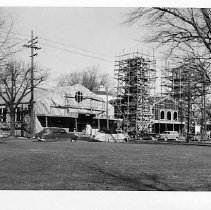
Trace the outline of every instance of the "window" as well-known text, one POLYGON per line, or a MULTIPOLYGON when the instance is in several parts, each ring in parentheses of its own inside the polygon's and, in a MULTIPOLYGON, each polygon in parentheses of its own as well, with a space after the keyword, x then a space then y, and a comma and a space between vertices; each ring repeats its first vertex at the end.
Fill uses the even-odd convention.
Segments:
POLYGON ((30 116, 31 114, 31 105, 29 103, 28 108, 28 112, 30 116))
POLYGON ((174 119, 176 122, 177 120, 177 112, 174 112, 173 120, 174 119))
POLYGON ((164 117, 164 111, 161 111, 160 114, 160 119, 164 119, 165 115, 164 117))
POLYGON ((3 110, 3 122, 6 122, 7 109, 5 107, 3 110))
POLYGON ((0 121, 2 121, 3 117, 3 110, 4 109, 0 108, 0 121))
POLYGON ((171 112, 169 110, 167 113, 167 120, 171 120, 171 112))
POLYGON ((75 99, 78 103, 82 101, 83 100, 83 96, 82 92, 78 91, 77 93, 76 91, 75 98, 75 99))
POLYGON ((19 106, 17 109, 16 121, 18 122, 21 121, 21 111, 19 106))

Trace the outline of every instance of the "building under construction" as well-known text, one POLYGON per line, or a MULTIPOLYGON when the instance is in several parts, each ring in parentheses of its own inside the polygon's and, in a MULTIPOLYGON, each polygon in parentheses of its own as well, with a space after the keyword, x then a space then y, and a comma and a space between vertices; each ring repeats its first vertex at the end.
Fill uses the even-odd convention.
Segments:
POLYGON ((207 86, 208 82, 205 76, 204 72, 200 71, 196 68, 189 68, 185 65, 180 65, 182 66, 171 68, 165 69, 164 81, 162 83, 165 89, 165 93, 163 94, 168 94, 178 102, 178 106, 179 110, 178 109, 179 118, 181 122, 186 122, 186 132, 189 133, 194 132, 194 125, 200 125, 203 132, 206 130, 206 123, 205 101, 205 97, 207 93, 207 86))
POLYGON ((122 120, 119 126, 121 126, 123 130, 129 133, 136 138, 141 132, 145 131, 149 131, 152 115, 149 104, 150 96, 150 90, 154 87, 155 83, 155 76, 156 72, 154 67, 155 63, 155 59, 151 60, 143 57, 140 53, 136 52, 136 53, 123 54, 123 55, 116 57, 115 64, 115 77, 117 80, 117 99, 114 105, 115 109, 115 117, 122 120))

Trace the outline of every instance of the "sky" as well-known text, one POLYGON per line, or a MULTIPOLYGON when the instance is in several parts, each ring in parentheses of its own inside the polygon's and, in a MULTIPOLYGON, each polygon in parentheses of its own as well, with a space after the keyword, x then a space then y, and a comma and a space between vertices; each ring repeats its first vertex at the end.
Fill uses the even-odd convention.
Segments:
MULTIPOLYGON (((42 67, 50 70, 51 78, 53 82, 60 74, 83 70, 89 67, 98 65, 101 72, 108 73, 114 78, 114 70, 115 56, 125 53, 137 51, 137 49, 141 50, 145 47, 142 41, 146 32, 144 28, 137 24, 132 25, 125 23, 128 13, 134 8, 124 7, 110 8, 102 7, 5 7, 4 10, 5 14, 9 15, 13 21, 14 26, 13 31, 15 36, 20 43, 19 45, 21 46, 30 40, 31 30, 33 30, 34 36, 38 36, 38 46, 42 48, 35 59, 36 62, 42 67)), ((18 55, 23 59, 30 62, 30 50, 26 48, 21 48, 24 50, 18 55)), ((152 55, 152 49, 145 48, 145 52, 152 55)))
POLYGON ((46 6, 48 7, 34 6, 5 6, 2 10, 13 22, 13 34, 16 38, 22 51, 17 54, 20 59, 30 63, 30 50, 21 46, 27 44, 31 37, 31 31, 33 30, 34 36, 38 38, 38 45, 41 49, 35 59, 35 61, 41 68, 48 69, 50 74, 50 85, 55 86, 56 82, 61 74, 69 73, 77 71, 81 71, 89 67, 98 66, 101 73, 108 73, 113 84, 115 57, 122 54, 136 52, 137 50, 152 57, 153 51, 156 59, 157 80, 156 84, 157 88, 156 92, 160 92, 161 74, 161 70, 165 65, 165 56, 164 58, 165 49, 156 48, 156 45, 149 45, 144 43, 144 39, 151 33, 153 29, 149 27, 144 27, 143 22, 133 24, 125 23, 128 17, 128 13, 134 9, 134 7, 84 7, 62 6, 46 6))

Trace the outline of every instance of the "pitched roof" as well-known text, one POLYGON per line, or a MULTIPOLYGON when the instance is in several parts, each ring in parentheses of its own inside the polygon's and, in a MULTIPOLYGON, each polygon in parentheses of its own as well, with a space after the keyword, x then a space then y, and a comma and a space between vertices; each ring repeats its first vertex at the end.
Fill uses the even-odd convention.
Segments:
MULTIPOLYGON (((41 115, 41 114, 63 116, 70 116, 71 113, 76 112, 79 110, 79 112, 86 113, 91 113, 96 114, 105 110, 105 103, 103 99, 103 98, 92 92, 85 87, 79 84, 72 86, 61 87, 52 89, 35 89, 34 94, 35 107, 36 113, 41 115), (80 103, 75 100, 75 96, 78 91, 82 92, 83 98, 83 99, 80 103), (70 112, 68 114, 66 108, 69 108, 70 112)), ((22 103, 29 103, 32 94, 28 94, 22 101, 22 103)), ((109 103, 109 111, 113 112, 112 111, 112 107, 109 103)), ((2 98, 1 100, 0 104, 5 104, 2 98)))

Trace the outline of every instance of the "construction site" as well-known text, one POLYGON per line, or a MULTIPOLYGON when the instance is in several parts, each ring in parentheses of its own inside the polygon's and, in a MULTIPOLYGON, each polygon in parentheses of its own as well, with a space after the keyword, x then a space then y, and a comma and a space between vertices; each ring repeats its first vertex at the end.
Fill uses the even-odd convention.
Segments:
POLYGON ((160 133, 164 131, 176 131, 186 136, 192 133, 200 132, 203 135, 207 131, 205 106, 206 90, 206 84, 203 79, 203 75, 200 76, 200 82, 195 75, 198 73, 182 67, 178 68, 174 68, 167 64, 161 70, 161 82, 160 87, 156 87, 156 62, 155 56, 147 56, 137 52, 118 55, 115 61, 115 78, 117 81, 117 96, 114 104, 115 118, 120 119, 117 126, 129 134, 130 134, 131 138, 139 138, 141 133, 160 133), (200 127, 198 131, 194 128, 197 126, 200 127), (160 89, 159 94, 156 90, 160 89))
POLYGON ((209 83, 208 79, 205 73, 200 71, 196 68, 188 68, 184 65, 177 67, 169 67, 169 64, 167 64, 168 68, 165 68, 162 73, 162 80, 163 78, 162 86, 163 94, 168 94, 177 101, 178 105, 178 114, 181 122, 186 122, 186 131, 187 135, 191 133, 200 133, 202 140, 207 133, 210 129, 210 125, 209 121, 207 117, 209 113, 208 106, 209 102, 208 97, 209 93, 208 89, 209 83), (200 127, 198 130, 196 128, 197 126, 200 127))
MULTIPOLYGON (((209 110, 207 96, 209 82, 203 73, 199 73, 196 68, 191 70, 184 66, 170 66, 168 62, 158 68, 154 54, 151 56, 138 52, 124 53, 115 58, 114 73, 116 84, 114 95, 108 96, 108 90, 100 88, 98 92, 93 92, 79 84, 71 86, 60 87, 55 89, 35 90, 35 127, 34 131, 37 132, 41 130, 45 127, 60 127, 64 128, 69 132, 85 132, 87 125, 91 126, 93 130, 105 130, 111 132, 119 132, 128 134, 131 139, 139 139, 144 134, 159 134, 168 131, 176 131, 180 134, 186 137, 192 134, 199 134, 202 141, 211 129, 209 118, 209 110)), ((16 118, 16 135, 27 136, 29 129, 30 116, 29 94, 22 102, 17 109, 16 118)), ((5 103, 0 100, 0 130, 9 132, 10 128, 10 117, 5 103)))
POLYGON ((149 131, 149 128, 152 121, 153 116, 150 109, 149 102, 152 99, 151 94, 151 90, 155 88, 156 73, 155 64, 155 60, 145 59, 140 53, 137 52, 133 53, 125 54, 118 56, 115 62, 115 77, 117 80, 117 99, 114 105, 116 118, 122 119, 121 124, 123 130, 131 134, 136 139, 141 131, 149 131))

